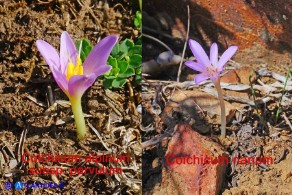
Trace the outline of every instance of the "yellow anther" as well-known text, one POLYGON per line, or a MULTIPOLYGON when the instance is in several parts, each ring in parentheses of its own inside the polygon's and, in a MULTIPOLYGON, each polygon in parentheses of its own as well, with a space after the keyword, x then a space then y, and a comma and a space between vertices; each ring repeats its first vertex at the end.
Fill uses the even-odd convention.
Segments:
POLYGON ((69 62, 67 68, 67 72, 66 79, 69 80, 71 76, 75 75, 74 74, 74 71, 75 67, 73 63, 71 62, 69 62))
POLYGON ((83 68, 81 59, 78 56, 77 61, 77 63, 75 67, 74 64, 71 62, 68 63, 67 70, 66 79, 69 80, 72 76, 79 75, 83 75, 83 68))
POLYGON ((77 66, 81 66, 82 64, 81 58, 79 57, 77 57, 77 66))
POLYGON ((76 74, 79 75, 83 75, 83 66, 79 65, 81 66, 76 66, 77 71, 76 74))

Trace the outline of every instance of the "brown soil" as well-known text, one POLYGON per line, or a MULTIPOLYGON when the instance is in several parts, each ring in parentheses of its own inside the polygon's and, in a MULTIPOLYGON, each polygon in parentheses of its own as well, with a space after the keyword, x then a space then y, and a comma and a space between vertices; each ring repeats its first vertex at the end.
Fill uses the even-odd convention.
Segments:
POLYGON ((30 189, 17 191, 17 194, 111 194, 115 193, 130 194, 139 194, 141 190, 141 159, 139 126, 140 118, 135 110, 128 108, 140 104, 139 87, 130 84, 119 90, 103 90, 100 79, 83 95, 82 101, 84 113, 88 115, 86 119, 92 126, 98 130, 102 140, 88 127, 87 138, 81 142, 76 139, 75 126, 71 109, 67 102, 67 97, 56 84, 47 66, 35 45, 36 40, 41 39, 45 40, 57 48, 62 31, 68 31, 74 40, 86 38, 94 45, 102 38, 110 34, 118 34, 121 40, 128 38, 136 40, 139 34, 133 23, 135 13, 138 8, 138 4, 124 0, 104 2, 87 0, 83 1, 47 1, 29 0, 23 1, 11 0, 9 1, 0 1, 0 123, 0 194, 14 194, 16 190, 7 190, 3 187, 6 181, 14 182, 18 181, 27 182, 64 182, 64 189, 30 189), (127 155, 131 158, 131 162, 123 162, 117 165, 106 163, 98 164, 108 167, 123 167, 123 174, 113 175, 103 175, 81 174, 74 175, 62 174, 58 176, 50 175, 32 175, 28 174, 28 168, 47 166, 67 168, 72 167, 96 167, 96 165, 86 164, 63 164, 57 163, 49 164, 45 163, 35 164, 21 162, 19 155, 25 151, 31 153, 75 155, 85 156, 91 153, 113 155, 127 155), (17 158, 17 166, 8 165, 17 158), (26 137, 22 140, 22 133, 27 132, 26 137), (129 93, 132 89, 134 93, 132 98, 129 93))

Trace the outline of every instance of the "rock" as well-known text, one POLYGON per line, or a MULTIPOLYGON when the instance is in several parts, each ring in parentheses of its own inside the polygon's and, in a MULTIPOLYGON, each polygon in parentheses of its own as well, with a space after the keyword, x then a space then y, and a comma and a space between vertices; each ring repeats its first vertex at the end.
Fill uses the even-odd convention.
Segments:
POLYGON ((225 172, 228 161, 228 154, 224 150, 224 148, 217 143, 213 142, 210 138, 205 137, 196 132, 187 124, 178 124, 175 128, 175 132, 168 146, 168 149, 165 155, 165 161, 162 173, 162 189, 161 194, 182 194, 186 195, 205 194, 219 194, 225 176, 225 172), (204 165, 203 161, 207 162, 204 165), (191 164, 187 164, 188 161, 191 164))

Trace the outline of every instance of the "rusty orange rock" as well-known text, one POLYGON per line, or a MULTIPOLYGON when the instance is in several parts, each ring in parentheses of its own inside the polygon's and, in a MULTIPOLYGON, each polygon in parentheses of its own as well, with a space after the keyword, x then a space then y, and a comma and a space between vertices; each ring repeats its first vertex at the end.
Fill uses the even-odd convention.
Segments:
POLYGON ((182 194, 186 195, 205 194, 219 194, 225 174, 226 167, 228 163, 228 154, 224 150, 224 148, 210 139, 201 135, 193 130, 188 124, 178 124, 175 129, 175 132, 168 146, 168 149, 165 155, 165 161, 162 176, 162 185, 163 189, 161 193, 170 194, 182 194))
POLYGON ((197 27, 201 27, 204 29, 203 36, 208 39, 212 39, 212 32, 214 32, 214 36, 213 38, 219 38, 221 43, 226 43, 230 46, 230 43, 238 45, 241 49, 252 46, 254 43, 265 44, 273 49, 280 50, 285 49, 283 50, 291 49, 292 41, 291 21, 287 18, 291 16, 292 6, 285 0, 280 0, 276 1, 272 0, 261 0, 237 1, 215 0, 211 1, 199 0, 192 0, 193 7, 192 12, 198 18, 193 17, 194 21, 199 21, 195 30, 200 29, 197 27), (221 35, 221 37, 215 37, 215 36, 221 35))

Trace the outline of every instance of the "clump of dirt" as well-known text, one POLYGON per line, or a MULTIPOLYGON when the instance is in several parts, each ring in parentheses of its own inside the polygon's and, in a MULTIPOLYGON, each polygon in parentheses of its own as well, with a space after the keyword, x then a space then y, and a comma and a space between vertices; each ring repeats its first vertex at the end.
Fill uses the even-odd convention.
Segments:
MULTIPOLYGON (((131 85, 131 79, 123 89, 113 90, 104 90, 100 79, 82 96, 82 106, 88 128, 86 139, 80 143, 76 137, 75 126, 70 105, 66 96, 59 88, 55 82, 49 69, 36 47, 35 42, 39 39, 43 39, 58 49, 60 42, 60 36, 63 31, 67 31, 74 40, 86 38, 94 45, 102 38, 110 34, 118 34, 120 41, 126 38, 137 40, 139 33, 134 24, 135 13, 138 9, 138 2, 129 2, 124 0, 112 1, 93 1, 89 0, 81 1, 49 1, 29 0, 23 1, 13 0, 0 2, 0 60, 0 173, 0 183, 21 181, 26 182, 49 182, 64 183, 63 189, 46 189, 42 188, 26 189, 18 192, 22 194, 57 194, 61 193, 90 194, 111 194, 115 193, 130 194, 138 194, 141 190, 141 154, 139 125, 140 121, 140 115, 135 109, 141 102, 140 93, 140 86, 131 85), (74 155, 85 157, 90 154, 115 156, 120 155, 128 156, 130 161, 115 164, 108 162, 94 164, 83 161, 76 163, 25 163, 21 160, 21 156, 25 151, 33 154, 74 155), (75 175, 61 174, 57 176, 52 174, 29 174, 28 169, 33 168, 48 167, 61 167, 64 171, 72 167, 89 167, 93 168, 104 166, 109 168, 122 167, 124 173, 111 175, 79 174, 75 175)), ((0 191, 10 194, 15 193, 15 189, 7 190, 1 184, 0 191)))

